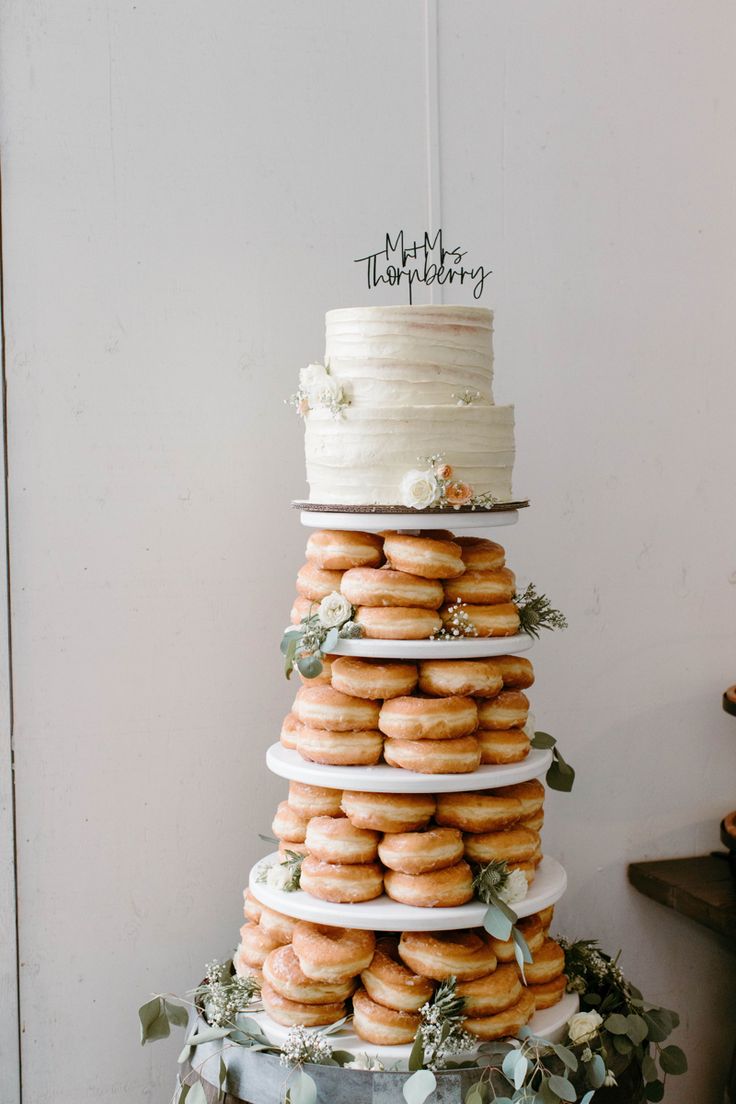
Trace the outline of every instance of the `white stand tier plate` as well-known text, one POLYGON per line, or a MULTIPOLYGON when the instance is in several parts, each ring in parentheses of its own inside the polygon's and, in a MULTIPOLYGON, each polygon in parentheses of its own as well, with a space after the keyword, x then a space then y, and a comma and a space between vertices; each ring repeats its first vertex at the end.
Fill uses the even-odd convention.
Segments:
POLYGON ((329 766, 306 761, 296 751, 285 748, 276 742, 268 749, 266 758, 268 770, 283 778, 325 788, 382 793, 438 793, 476 791, 513 785, 545 774, 552 761, 552 751, 532 749, 524 761, 503 765, 481 766, 473 772, 461 774, 422 774, 390 766, 384 763, 371 767, 348 766, 329 766))
POLYGON ((486 511, 464 512, 452 510, 417 513, 413 511, 380 513, 369 511, 362 512, 332 511, 327 507, 300 511, 301 525, 311 528, 369 532, 396 531, 428 531, 432 530, 475 531, 514 525, 518 520, 518 509, 486 511))
MULTIPOLYGON (((301 890, 289 892, 273 888, 257 880, 262 865, 272 865, 281 861, 278 853, 272 853, 253 868, 249 878, 249 887, 254 896, 266 907, 295 918, 331 926, 394 932, 436 930, 454 930, 481 926, 488 906, 479 900, 457 907, 423 908, 401 904, 384 895, 366 902, 341 904, 320 900, 301 890)), ((548 856, 541 861, 526 898, 512 907, 520 918, 540 911, 557 902, 564 894, 567 883, 566 871, 557 860, 548 856)))
MULTIPOLYGON (((397 1063, 400 1068, 406 1068, 412 1045, 379 1046, 367 1042, 354 1033, 350 1020, 329 1037, 333 1049, 346 1050, 356 1054, 367 1054, 380 1060, 385 1067, 390 1067, 397 1063)), ((579 1010, 579 997, 575 994, 565 994, 562 1000, 551 1008, 537 1012, 529 1023, 529 1029, 537 1036, 553 1043, 564 1041, 568 1020, 579 1010)), ((281 1046, 286 1041, 290 1028, 277 1024, 265 1011, 251 1014, 258 1021, 265 1035, 274 1043, 281 1046)), ((472 1058, 476 1051, 466 1051, 468 1058, 472 1058)), ((317 1033, 321 1030, 315 1028, 307 1031, 317 1033)))
POLYGON ((332 650, 332 654, 399 660, 464 659, 488 658, 503 655, 512 655, 531 650, 535 640, 527 634, 516 634, 511 636, 454 639, 450 640, 385 640, 369 638, 340 639, 332 650))

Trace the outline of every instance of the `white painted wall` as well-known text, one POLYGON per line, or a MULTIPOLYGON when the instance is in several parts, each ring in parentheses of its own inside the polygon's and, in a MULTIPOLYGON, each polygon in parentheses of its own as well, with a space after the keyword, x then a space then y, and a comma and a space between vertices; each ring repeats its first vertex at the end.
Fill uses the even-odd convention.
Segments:
POLYGON ((735 604, 731 356, 733 221, 734 12, 726 2, 489 4, 474 0, 439 0, 439 162, 427 156, 424 3, 162 2, 7 0, 1 48, 4 233, 24 1104, 167 1099, 177 1045, 137 1048, 135 1010, 149 992, 190 986, 207 958, 232 948, 239 924, 240 890, 282 787, 260 764, 293 692, 280 678, 277 645, 304 539, 287 504, 303 490, 300 432, 282 402, 304 360, 321 355, 323 310, 369 299, 353 257, 373 246, 390 226, 423 230, 430 202, 448 231, 494 268, 488 303, 497 309, 498 398, 518 403, 518 488, 535 502, 509 541, 512 563, 543 585, 570 614, 571 631, 537 649, 536 711, 580 770, 574 797, 550 797, 546 845, 567 863, 572 887, 560 910, 561 927, 625 949, 625 966, 652 998, 679 1008, 693 1072, 667 1096, 675 1104, 717 1104, 733 1028, 733 964, 715 938, 631 893, 624 878, 629 859, 703 851, 717 844, 716 821, 733 805, 734 729, 718 704, 732 671, 735 604))

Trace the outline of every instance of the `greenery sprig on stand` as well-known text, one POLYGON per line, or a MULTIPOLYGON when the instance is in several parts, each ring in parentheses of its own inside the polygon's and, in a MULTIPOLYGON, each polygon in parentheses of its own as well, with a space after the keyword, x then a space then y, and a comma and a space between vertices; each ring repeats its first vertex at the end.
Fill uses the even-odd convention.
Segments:
POLYGON ((532 747, 536 749, 553 749, 553 761, 548 769, 545 778, 548 786, 552 789, 563 792, 571 792, 575 779, 575 770, 563 757, 559 751, 556 739, 546 732, 535 732, 530 742, 532 747))
POLYGON ((408 1064, 410 1070, 435 1070, 446 1068, 448 1060, 455 1055, 475 1049, 476 1039, 462 1028, 464 1016, 464 999, 456 994, 456 977, 450 977, 439 985, 431 1000, 420 1008, 421 1022, 416 1034, 408 1064))
POLYGON ((285 677, 290 678, 295 665, 303 677, 309 679, 317 677, 322 671, 324 656, 330 654, 340 639, 360 638, 363 634, 363 628, 354 621, 355 609, 340 592, 333 592, 321 601, 310 606, 308 614, 295 626, 290 627, 284 632, 280 647, 284 660, 285 677))
POLYGON ((518 610, 520 622, 520 631, 538 639, 542 629, 552 630, 562 630, 568 627, 567 619, 562 612, 554 608, 546 595, 538 593, 534 583, 530 583, 522 593, 515 595, 513 600, 518 610))
POLYGON ((525 977, 524 965, 532 962, 532 956, 524 937, 516 926, 519 917, 510 905, 524 899, 529 889, 525 874, 520 870, 509 871, 506 861, 493 861, 475 868, 473 887, 476 896, 489 906, 484 917, 483 926, 493 937, 504 942, 512 939, 514 946, 514 954, 522 976, 525 977))

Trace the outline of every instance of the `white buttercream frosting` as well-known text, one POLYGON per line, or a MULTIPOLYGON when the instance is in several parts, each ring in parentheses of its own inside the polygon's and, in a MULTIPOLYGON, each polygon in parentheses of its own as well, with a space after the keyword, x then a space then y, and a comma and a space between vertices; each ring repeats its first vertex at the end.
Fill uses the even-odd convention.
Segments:
POLYGON ((305 416, 305 448, 311 501, 328 504, 389 505, 402 503, 402 483, 408 471, 423 467, 422 459, 440 453, 452 467, 455 478, 471 485, 474 495, 491 494, 503 502, 512 498, 511 479, 514 455, 514 407, 493 405, 492 312, 484 308, 443 306, 404 306, 333 310, 326 314, 326 365, 349 403, 337 419, 329 409, 315 405, 305 416))

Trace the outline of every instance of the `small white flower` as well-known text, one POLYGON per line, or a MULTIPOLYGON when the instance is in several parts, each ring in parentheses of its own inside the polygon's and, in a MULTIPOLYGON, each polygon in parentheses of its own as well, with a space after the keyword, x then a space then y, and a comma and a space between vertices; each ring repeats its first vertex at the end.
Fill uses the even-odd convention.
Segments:
POLYGON ((372 1057, 365 1053, 359 1053, 352 1062, 346 1063, 344 1068, 363 1070, 383 1071, 385 1067, 381 1061, 376 1057, 372 1057))
POLYGON ((285 890, 287 885, 290 881, 292 876, 289 866, 282 864, 274 864, 269 867, 266 879, 266 884, 271 888, 281 890, 285 890))
POLYGON ((528 884, 526 876, 522 870, 518 869, 511 871, 503 886, 498 889, 498 895, 505 903, 510 905, 520 902, 527 896, 528 890, 528 884))
POLYGON ((300 389, 307 393, 310 398, 317 396, 329 379, 328 372, 324 364, 312 363, 305 368, 301 369, 299 375, 299 383, 300 389))
POLYGON ((615 1076, 611 1070, 607 1070, 606 1073, 603 1084, 607 1087, 613 1087, 617 1085, 617 1081, 615 1076))
POLYGON ((335 591, 328 595, 321 601, 318 612, 318 618, 321 625, 327 629, 341 626, 350 620, 353 611, 352 606, 343 595, 335 591))
POLYGON ((574 1015, 568 1022, 568 1032, 570 1041, 575 1044, 589 1041, 597 1034, 599 1029, 603 1022, 602 1017, 595 1011, 581 1012, 574 1015))
POLYGON ((441 492, 440 486, 433 470, 412 470, 406 473, 401 482, 401 496, 403 505, 410 508, 423 509, 430 507, 439 499, 441 492))

